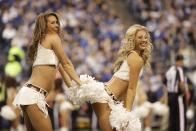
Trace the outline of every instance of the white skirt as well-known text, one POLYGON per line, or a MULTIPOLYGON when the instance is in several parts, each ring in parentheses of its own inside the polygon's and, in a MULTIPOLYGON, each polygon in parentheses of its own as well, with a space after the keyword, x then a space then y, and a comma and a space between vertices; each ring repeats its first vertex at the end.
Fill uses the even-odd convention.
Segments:
POLYGON ((19 91, 15 97, 13 103, 13 105, 19 107, 23 105, 28 105, 37 104, 39 109, 44 113, 47 118, 48 114, 48 111, 46 105, 48 103, 46 103, 44 94, 41 93, 31 88, 27 87, 24 85, 19 91))
POLYGON ((90 76, 86 75, 81 75, 80 78, 82 82, 86 83, 79 87, 78 86, 67 88, 66 89, 66 93, 69 99, 75 104, 81 105, 82 104, 86 102, 95 103, 97 102, 102 103, 108 103, 109 107, 110 107, 111 111, 109 118, 111 126, 117 130, 118 131, 141 131, 141 123, 135 112, 133 111, 130 112, 126 110, 127 109, 123 107, 123 103, 122 102, 118 103, 115 102, 108 94, 105 90, 105 86, 104 83, 96 81, 95 79, 90 76))

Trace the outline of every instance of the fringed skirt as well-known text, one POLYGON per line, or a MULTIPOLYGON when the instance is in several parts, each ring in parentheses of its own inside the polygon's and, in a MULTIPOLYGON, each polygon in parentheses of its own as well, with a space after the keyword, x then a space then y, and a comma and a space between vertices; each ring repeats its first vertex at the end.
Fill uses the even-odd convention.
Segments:
POLYGON ((66 88, 66 93, 69 99, 75 104, 80 105, 86 102, 95 103, 99 102, 100 103, 108 103, 109 107, 110 107, 111 111, 109 118, 111 126, 118 131, 141 131, 141 124, 138 117, 137 117, 135 112, 133 111, 130 112, 125 109, 122 102, 117 102, 111 98, 111 96, 106 92, 104 83, 96 81, 95 79, 90 76, 86 75, 81 75, 80 78, 82 82, 86 83, 79 87, 77 86, 69 88, 66 88))
POLYGON ((19 107, 24 105, 28 105, 37 104, 38 107, 44 114, 46 118, 48 115, 48 111, 46 106, 47 104, 45 100, 45 98, 44 94, 41 93, 33 89, 28 87, 25 84, 19 91, 15 97, 14 102, 13 100, 13 105, 19 107))

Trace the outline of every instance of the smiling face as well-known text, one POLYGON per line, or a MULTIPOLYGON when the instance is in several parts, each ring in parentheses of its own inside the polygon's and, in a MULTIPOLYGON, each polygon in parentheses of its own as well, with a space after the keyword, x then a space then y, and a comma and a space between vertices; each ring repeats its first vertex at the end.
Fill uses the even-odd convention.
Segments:
POLYGON ((127 30, 124 37, 123 41, 123 45, 120 49, 117 56, 118 57, 115 63, 114 68, 116 72, 120 67, 123 62, 124 59, 128 57, 128 55, 134 51, 138 53, 138 55, 140 55, 144 62, 144 66, 149 66, 150 64, 151 57, 151 53, 153 48, 153 46, 151 42, 150 33, 147 27, 137 24, 130 26, 127 30))
POLYGON ((59 31, 60 26, 59 28, 59 22, 57 18, 58 17, 53 16, 55 15, 51 15, 47 17, 47 29, 49 33, 58 33, 59 31))
POLYGON ((147 31, 143 30, 139 30, 136 32, 135 39, 135 49, 139 51, 142 51, 146 49, 148 45, 147 46, 148 42, 148 36, 147 31))

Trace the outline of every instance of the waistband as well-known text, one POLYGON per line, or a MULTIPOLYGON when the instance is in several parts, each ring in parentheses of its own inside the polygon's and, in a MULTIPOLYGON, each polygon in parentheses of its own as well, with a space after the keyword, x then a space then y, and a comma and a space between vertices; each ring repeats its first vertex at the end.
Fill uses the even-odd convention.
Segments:
POLYGON ((32 84, 27 83, 26 85, 25 83, 25 86, 33 89, 39 92, 45 96, 45 98, 48 94, 48 92, 43 89, 32 84))
POLYGON ((116 96, 106 87, 105 86, 105 90, 107 93, 117 105, 118 104, 120 103, 120 99, 119 101, 116 96))

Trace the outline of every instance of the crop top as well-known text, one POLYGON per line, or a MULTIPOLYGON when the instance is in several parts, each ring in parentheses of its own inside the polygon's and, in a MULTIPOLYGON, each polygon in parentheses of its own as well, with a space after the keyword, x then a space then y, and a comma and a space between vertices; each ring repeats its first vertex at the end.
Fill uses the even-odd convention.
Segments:
POLYGON ((53 50, 49 49, 48 49, 44 47, 40 44, 38 44, 37 54, 33 64, 33 66, 42 65, 55 65, 55 67, 57 67, 59 62, 59 61, 53 50))
MULTIPOLYGON (((115 72, 113 76, 114 76, 123 80, 129 81, 129 68, 128 64, 126 60, 124 60, 119 69, 115 72)), ((141 77, 143 71, 143 67, 140 72, 139 77, 141 77)))

